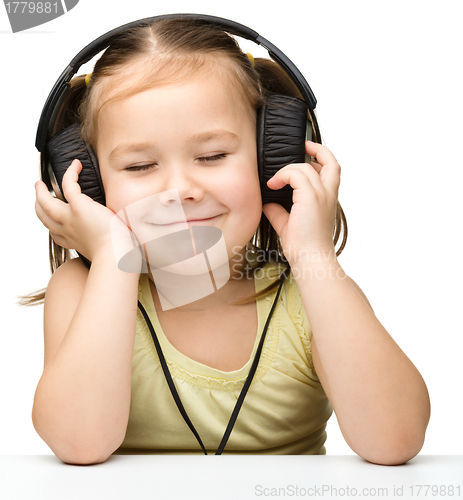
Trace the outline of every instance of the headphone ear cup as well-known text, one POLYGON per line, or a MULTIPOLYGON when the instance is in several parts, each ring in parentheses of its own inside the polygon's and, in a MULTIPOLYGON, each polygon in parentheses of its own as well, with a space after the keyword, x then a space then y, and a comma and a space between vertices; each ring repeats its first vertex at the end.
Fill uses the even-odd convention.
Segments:
POLYGON ((289 184, 278 190, 272 190, 267 185, 267 181, 275 175, 280 169, 289 164, 296 163, 305 163, 305 146, 308 108, 304 101, 288 96, 275 94, 268 97, 257 113, 257 150, 259 177, 263 204, 272 202, 281 204, 289 213, 293 203, 292 199, 293 189, 289 184))
POLYGON ((90 144, 86 143, 81 137, 79 124, 73 124, 52 137, 47 146, 47 150, 52 170, 64 201, 66 201, 62 187, 62 180, 66 171, 74 159, 78 159, 82 164, 82 169, 79 175, 78 182, 81 188, 82 193, 90 197, 95 201, 101 204, 105 205, 105 194, 97 158, 90 144))
MULTIPOLYGON (((102 205, 106 204, 104 189, 102 181, 97 158, 90 144, 86 143, 81 137, 79 124, 74 124, 60 132, 51 138, 47 145, 47 151, 50 162, 51 169, 58 185, 62 199, 67 202, 64 195, 62 187, 62 180, 65 173, 74 159, 78 159, 82 164, 82 169, 79 175, 78 182, 81 188, 81 192, 102 205)), ((90 270, 91 262, 82 255, 78 253, 85 266, 90 270)))

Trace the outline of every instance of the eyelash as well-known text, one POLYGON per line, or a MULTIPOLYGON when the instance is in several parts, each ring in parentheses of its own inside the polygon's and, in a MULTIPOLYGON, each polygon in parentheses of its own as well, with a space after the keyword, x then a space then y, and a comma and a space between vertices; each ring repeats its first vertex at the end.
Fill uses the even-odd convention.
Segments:
POLYGON ((154 162, 153 164, 149 164, 137 166, 129 167, 124 170, 131 171, 139 171, 146 170, 153 166, 155 166, 154 162))
POLYGON ((202 157, 198 158, 199 160, 207 162, 208 161, 215 161, 223 159, 227 157, 227 153, 221 153, 216 155, 207 157, 202 157))
MULTIPOLYGON (((221 153, 216 155, 207 157, 201 157, 197 159, 201 161, 203 162, 216 161, 224 159, 228 156, 227 155, 226 153, 221 153)), ((130 167, 126 168, 126 170, 131 171, 140 171, 147 170, 157 164, 153 163, 144 165, 130 167)))

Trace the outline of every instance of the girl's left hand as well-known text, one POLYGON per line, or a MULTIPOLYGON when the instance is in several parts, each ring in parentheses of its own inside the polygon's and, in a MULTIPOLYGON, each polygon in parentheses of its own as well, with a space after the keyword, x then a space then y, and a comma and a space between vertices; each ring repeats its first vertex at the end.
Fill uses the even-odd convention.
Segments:
POLYGON ((333 236, 337 206, 338 191, 340 183, 340 166, 332 153, 325 146, 307 140, 305 146, 306 154, 316 158, 315 162, 300 164, 289 164, 278 171, 267 183, 268 187, 272 189, 280 189, 289 183, 293 189, 293 204, 289 215, 284 207, 276 203, 266 203, 263 207, 263 212, 281 239, 285 257, 291 266, 318 252, 334 252, 333 236))

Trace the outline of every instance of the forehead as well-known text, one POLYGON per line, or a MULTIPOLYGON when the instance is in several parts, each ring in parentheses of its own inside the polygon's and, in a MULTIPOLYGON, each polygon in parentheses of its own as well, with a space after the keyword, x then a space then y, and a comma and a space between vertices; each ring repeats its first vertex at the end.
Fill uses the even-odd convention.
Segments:
POLYGON ((211 78, 218 78, 222 87, 229 92, 228 98, 233 100, 236 107, 242 108, 251 120, 256 121, 256 109, 263 103, 258 83, 239 67, 239 63, 222 54, 215 53, 211 54, 178 54, 161 57, 157 53, 155 57, 144 55, 138 58, 131 59, 130 63, 121 66, 106 68, 104 76, 98 76, 93 85, 87 102, 82 129, 82 137, 94 147, 96 147, 101 129, 100 116, 103 110, 107 109, 111 103, 128 98, 133 95, 158 87, 184 83, 201 75, 211 78))
POLYGON ((202 80, 214 79, 219 87, 227 91, 229 99, 233 100, 235 105, 240 106, 246 111, 254 110, 255 103, 251 102, 250 92, 245 87, 234 62, 223 56, 211 55, 210 55, 177 57, 152 60, 145 58, 138 59, 122 68, 111 76, 102 78, 98 83, 94 98, 93 109, 97 111, 94 119, 98 117, 100 110, 111 103, 151 89, 166 86, 184 85, 194 80, 204 79, 202 80))
MULTIPOLYGON (((249 108, 235 89, 229 87, 218 71, 202 71, 196 73, 193 77, 165 85, 159 85, 125 98, 111 99, 102 107, 98 120, 97 149, 112 150, 122 143, 145 140, 150 142, 155 137, 170 139, 176 133, 179 141, 188 141, 204 132, 220 129, 238 135, 255 127, 255 112, 249 108)), ((114 87, 113 92, 117 97, 118 89, 114 87)))

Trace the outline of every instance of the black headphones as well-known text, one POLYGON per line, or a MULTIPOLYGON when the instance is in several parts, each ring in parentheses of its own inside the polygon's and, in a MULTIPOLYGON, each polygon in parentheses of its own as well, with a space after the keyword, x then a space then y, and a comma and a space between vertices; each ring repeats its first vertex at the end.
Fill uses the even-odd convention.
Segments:
POLYGON ((101 204, 105 204, 105 195, 97 158, 91 146, 84 141, 80 134, 80 124, 75 124, 61 131, 52 137, 53 126, 64 98, 69 89, 69 82, 81 66, 107 47, 127 29, 145 25, 164 19, 178 19, 193 20, 199 23, 215 25, 230 33, 252 41, 266 48, 269 54, 287 73, 300 91, 305 101, 284 95, 271 95, 260 108, 257 115, 257 150, 259 177, 263 203, 274 202, 281 204, 290 212, 292 204, 292 188, 288 185, 279 190, 272 190, 267 187, 267 181, 280 169, 289 163, 305 163, 304 140, 311 139, 312 123, 316 134, 315 140, 320 142, 320 135, 314 111, 316 104, 315 96, 303 76, 293 63, 276 47, 257 33, 243 25, 226 19, 206 15, 190 14, 173 14, 146 18, 126 24, 103 35, 88 45, 75 56, 56 82, 47 99, 41 114, 36 137, 36 147, 41 153, 41 177, 51 192, 58 186, 62 197, 62 178, 73 159, 78 158, 82 164, 82 170, 79 176, 79 182, 82 192, 101 204), (54 187, 51 181, 54 177, 56 182, 54 187), (307 111, 310 115, 310 120, 307 119, 307 111))

